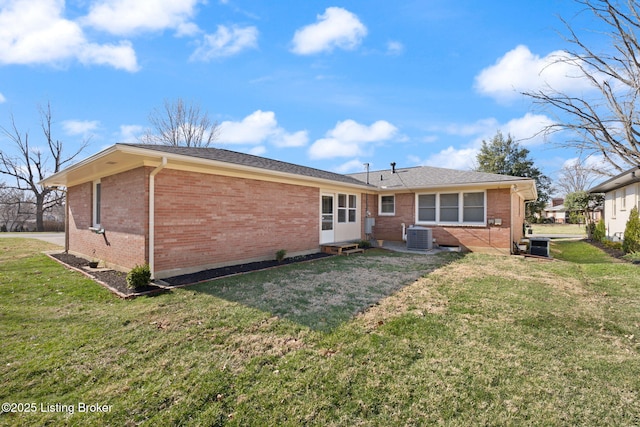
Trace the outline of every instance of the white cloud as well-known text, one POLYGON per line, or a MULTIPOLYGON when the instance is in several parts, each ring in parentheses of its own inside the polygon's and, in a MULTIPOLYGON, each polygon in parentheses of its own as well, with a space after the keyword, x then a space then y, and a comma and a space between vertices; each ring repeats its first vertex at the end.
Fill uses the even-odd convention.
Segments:
POLYGON ((0 103, 2 103, 6 102, 6 98, 1 92, 0 94, 0 103))
POLYGON ((261 145, 259 146, 254 147, 248 151, 248 153, 253 155, 258 156, 264 155, 267 151, 266 147, 261 145))
POLYGON ((566 61, 558 61, 562 58, 567 58, 563 52, 555 51, 543 57, 532 53, 527 46, 519 45, 497 60, 495 64, 482 70, 475 78, 475 87, 477 91, 501 101, 508 101, 519 98, 521 92, 538 90, 548 86, 559 91, 574 93, 591 89, 589 82, 582 77, 575 65, 571 65, 566 61))
POLYGON ((350 173, 362 172, 365 168, 364 167, 364 163, 358 159, 354 159, 342 164, 335 168, 335 172, 343 174, 350 173))
POLYGON ((70 120, 62 121, 62 125, 65 133, 69 135, 82 135, 87 134, 97 129, 100 123, 99 121, 90 121, 70 120))
POLYGON ((336 126, 326 134, 326 138, 316 140, 309 149, 309 154, 311 158, 315 159, 356 156, 364 153, 365 146, 369 143, 382 142, 390 139, 396 136, 398 129, 390 123, 383 120, 377 121, 369 126, 363 125, 349 119, 342 122, 338 122, 336 126))
POLYGON ((93 64, 106 65, 133 72, 138 70, 135 52, 128 42, 122 42, 118 45, 102 45, 89 42, 78 23, 63 18, 64 2, 59 0, 11 0, 2 2, 4 7, 0 10, 0 63, 9 64, 56 64, 75 59, 87 65, 93 64))
POLYGON ((475 161, 483 140, 489 141, 495 136, 497 131, 501 131, 504 137, 511 135, 513 139, 523 146, 534 146, 545 142, 542 130, 553 122, 548 116, 527 113, 522 117, 516 118, 504 123, 500 123, 494 118, 482 119, 470 124, 449 125, 441 129, 444 133, 457 136, 469 137, 468 143, 459 148, 450 146, 422 160, 415 155, 411 155, 410 161, 414 163, 463 170, 473 168, 475 161))
POLYGON ((81 21, 86 25, 116 35, 130 35, 145 32, 161 31, 167 29, 174 29, 177 35, 192 35, 198 33, 199 29, 191 20, 195 14, 195 7, 201 0, 147 0, 141 1, 119 0, 102 0, 92 5, 88 15, 81 21))
POLYGON ((404 45, 401 43, 397 41, 389 41, 387 44, 387 54, 392 55, 399 55, 403 53, 404 51, 404 45))
POLYGON ((269 142, 279 147, 297 147, 306 145, 308 141, 307 131, 300 131, 293 133, 289 133, 284 129, 278 125, 274 112, 257 110, 240 121, 225 121, 220 124, 218 142, 225 144, 261 144, 265 142, 269 142))
POLYGON ((356 48, 367 34, 367 29, 358 18, 356 15, 340 7, 330 7, 325 10, 324 14, 317 16, 317 22, 309 25, 298 30, 294 34, 292 51, 297 54, 306 55, 318 53, 325 51, 331 51, 335 48, 339 48, 349 50, 356 48))
POLYGON ((538 145, 546 142, 542 131, 547 127, 553 124, 553 122, 548 116, 528 113, 520 118, 512 119, 500 128, 505 135, 511 134, 521 145, 526 146, 538 145))
POLYGON ((309 140, 307 131, 299 131, 292 134, 284 132, 283 130, 275 133, 273 140, 274 145, 281 147, 298 147, 305 146, 309 140))
POLYGON ((118 142, 130 143, 134 143, 138 142, 138 137, 145 133, 145 127, 138 125, 120 125, 120 134, 118 137, 118 142))
POLYGON ((451 146, 431 156, 422 163, 425 165, 452 169, 465 170, 473 169, 475 159, 476 159, 479 149, 474 147, 457 149, 451 146))
POLYGON ((234 26, 229 28, 220 24, 215 34, 205 34, 202 41, 199 45, 190 58, 191 60, 208 61, 217 58, 235 55, 243 50, 253 48, 257 48, 257 42, 258 32, 257 28, 252 26, 246 27, 240 27, 234 26))

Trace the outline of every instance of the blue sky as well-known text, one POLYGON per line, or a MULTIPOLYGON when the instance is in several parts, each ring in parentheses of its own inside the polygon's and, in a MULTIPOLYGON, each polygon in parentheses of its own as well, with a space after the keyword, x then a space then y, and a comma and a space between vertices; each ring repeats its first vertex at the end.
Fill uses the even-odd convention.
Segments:
MULTIPOLYGON (((117 142, 133 142, 149 127, 148 116, 153 109, 162 107, 164 100, 180 98, 197 104, 220 124, 220 134, 215 146, 338 172, 360 172, 367 161, 373 170, 387 168, 393 160, 400 167, 424 165, 470 169, 482 140, 490 140, 498 130, 519 140, 542 170, 553 178, 567 160, 578 154, 555 148, 552 140, 533 136, 553 118, 518 93, 522 90, 533 90, 546 83, 570 91, 589 91, 563 67, 549 66, 554 54, 567 47, 560 15, 581 30, 595 25, 573 0, 516 1, 434 0, 402 1, 366 0, 359 1, 139 0, 0 0, 0 124, 7 127, 12 113, 20 130, 29 131, 32 145, 40 144, 38 107, 51 102, 56 138, 64 141, 70 151, 84 139, 91 137, 85 158, 117 142)), ((7 139, 0 139, 3 149, 10 149, 7 139)))

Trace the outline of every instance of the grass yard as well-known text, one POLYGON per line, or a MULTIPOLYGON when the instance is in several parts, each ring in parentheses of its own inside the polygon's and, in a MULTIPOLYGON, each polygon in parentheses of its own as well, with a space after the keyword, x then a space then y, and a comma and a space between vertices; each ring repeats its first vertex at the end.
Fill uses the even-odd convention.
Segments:
POLYGON ((567 235, 575 235, 586 236, 586 226, 582 224, 532 224, 533 234, 537 234, 560 235, 564 234, 567 235))
POLYGON ((413 256, 372 252, 366 255, 327 259, 207 283, 148 298, 122 301, 78 273, 68 271, 38 252, 48 244, 29 240, 0 240, 0 374, 3 380, 0 399, 22 412, 0 413, 0 425, 340 425, 640 425, 640 281, 637 265, 618 262, 583 241, 553 241, 554 262, 473 254, 431 259, 422 266, 413 256), (349 278, 371 273, 371 288, 349 292, 349 278), (354 316, 354 312, 371 305, 370 309, 354 316), (335 277, 344 278, 336 288, 335 277), (332 287, 329 295, 322 286, 332 287))

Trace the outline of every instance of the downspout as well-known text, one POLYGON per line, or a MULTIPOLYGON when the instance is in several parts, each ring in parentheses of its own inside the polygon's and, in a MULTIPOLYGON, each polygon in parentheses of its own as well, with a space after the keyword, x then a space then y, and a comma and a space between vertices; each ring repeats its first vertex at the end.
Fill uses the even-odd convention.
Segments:
POLYGON ((69 250, 70 243, 69 238, 69 216, 70 212, 69 205, 69 201, 68 188, 65 188, 65 249, 64 253, 68 254, 69 250))
POLYGON ((162 156, 162 161, 160 165, 155 168, 149 175, 149 221, 148 219, 149 227, 148 258, 149 258, 148 262, 151 273, 151 277, 153 280, 155 273, 155 262, 154 258, 155 244, 155 176, 167 165, 167 158, 162 156))

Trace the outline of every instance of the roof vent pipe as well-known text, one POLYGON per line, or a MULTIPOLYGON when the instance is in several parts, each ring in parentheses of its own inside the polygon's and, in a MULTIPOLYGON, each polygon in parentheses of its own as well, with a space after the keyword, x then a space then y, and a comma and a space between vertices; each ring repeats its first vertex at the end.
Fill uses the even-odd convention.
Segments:
POLYGON ((392 172, 394 175, 396 172, 395 168, 396 166, 396 162, 391 162, 392 172))

